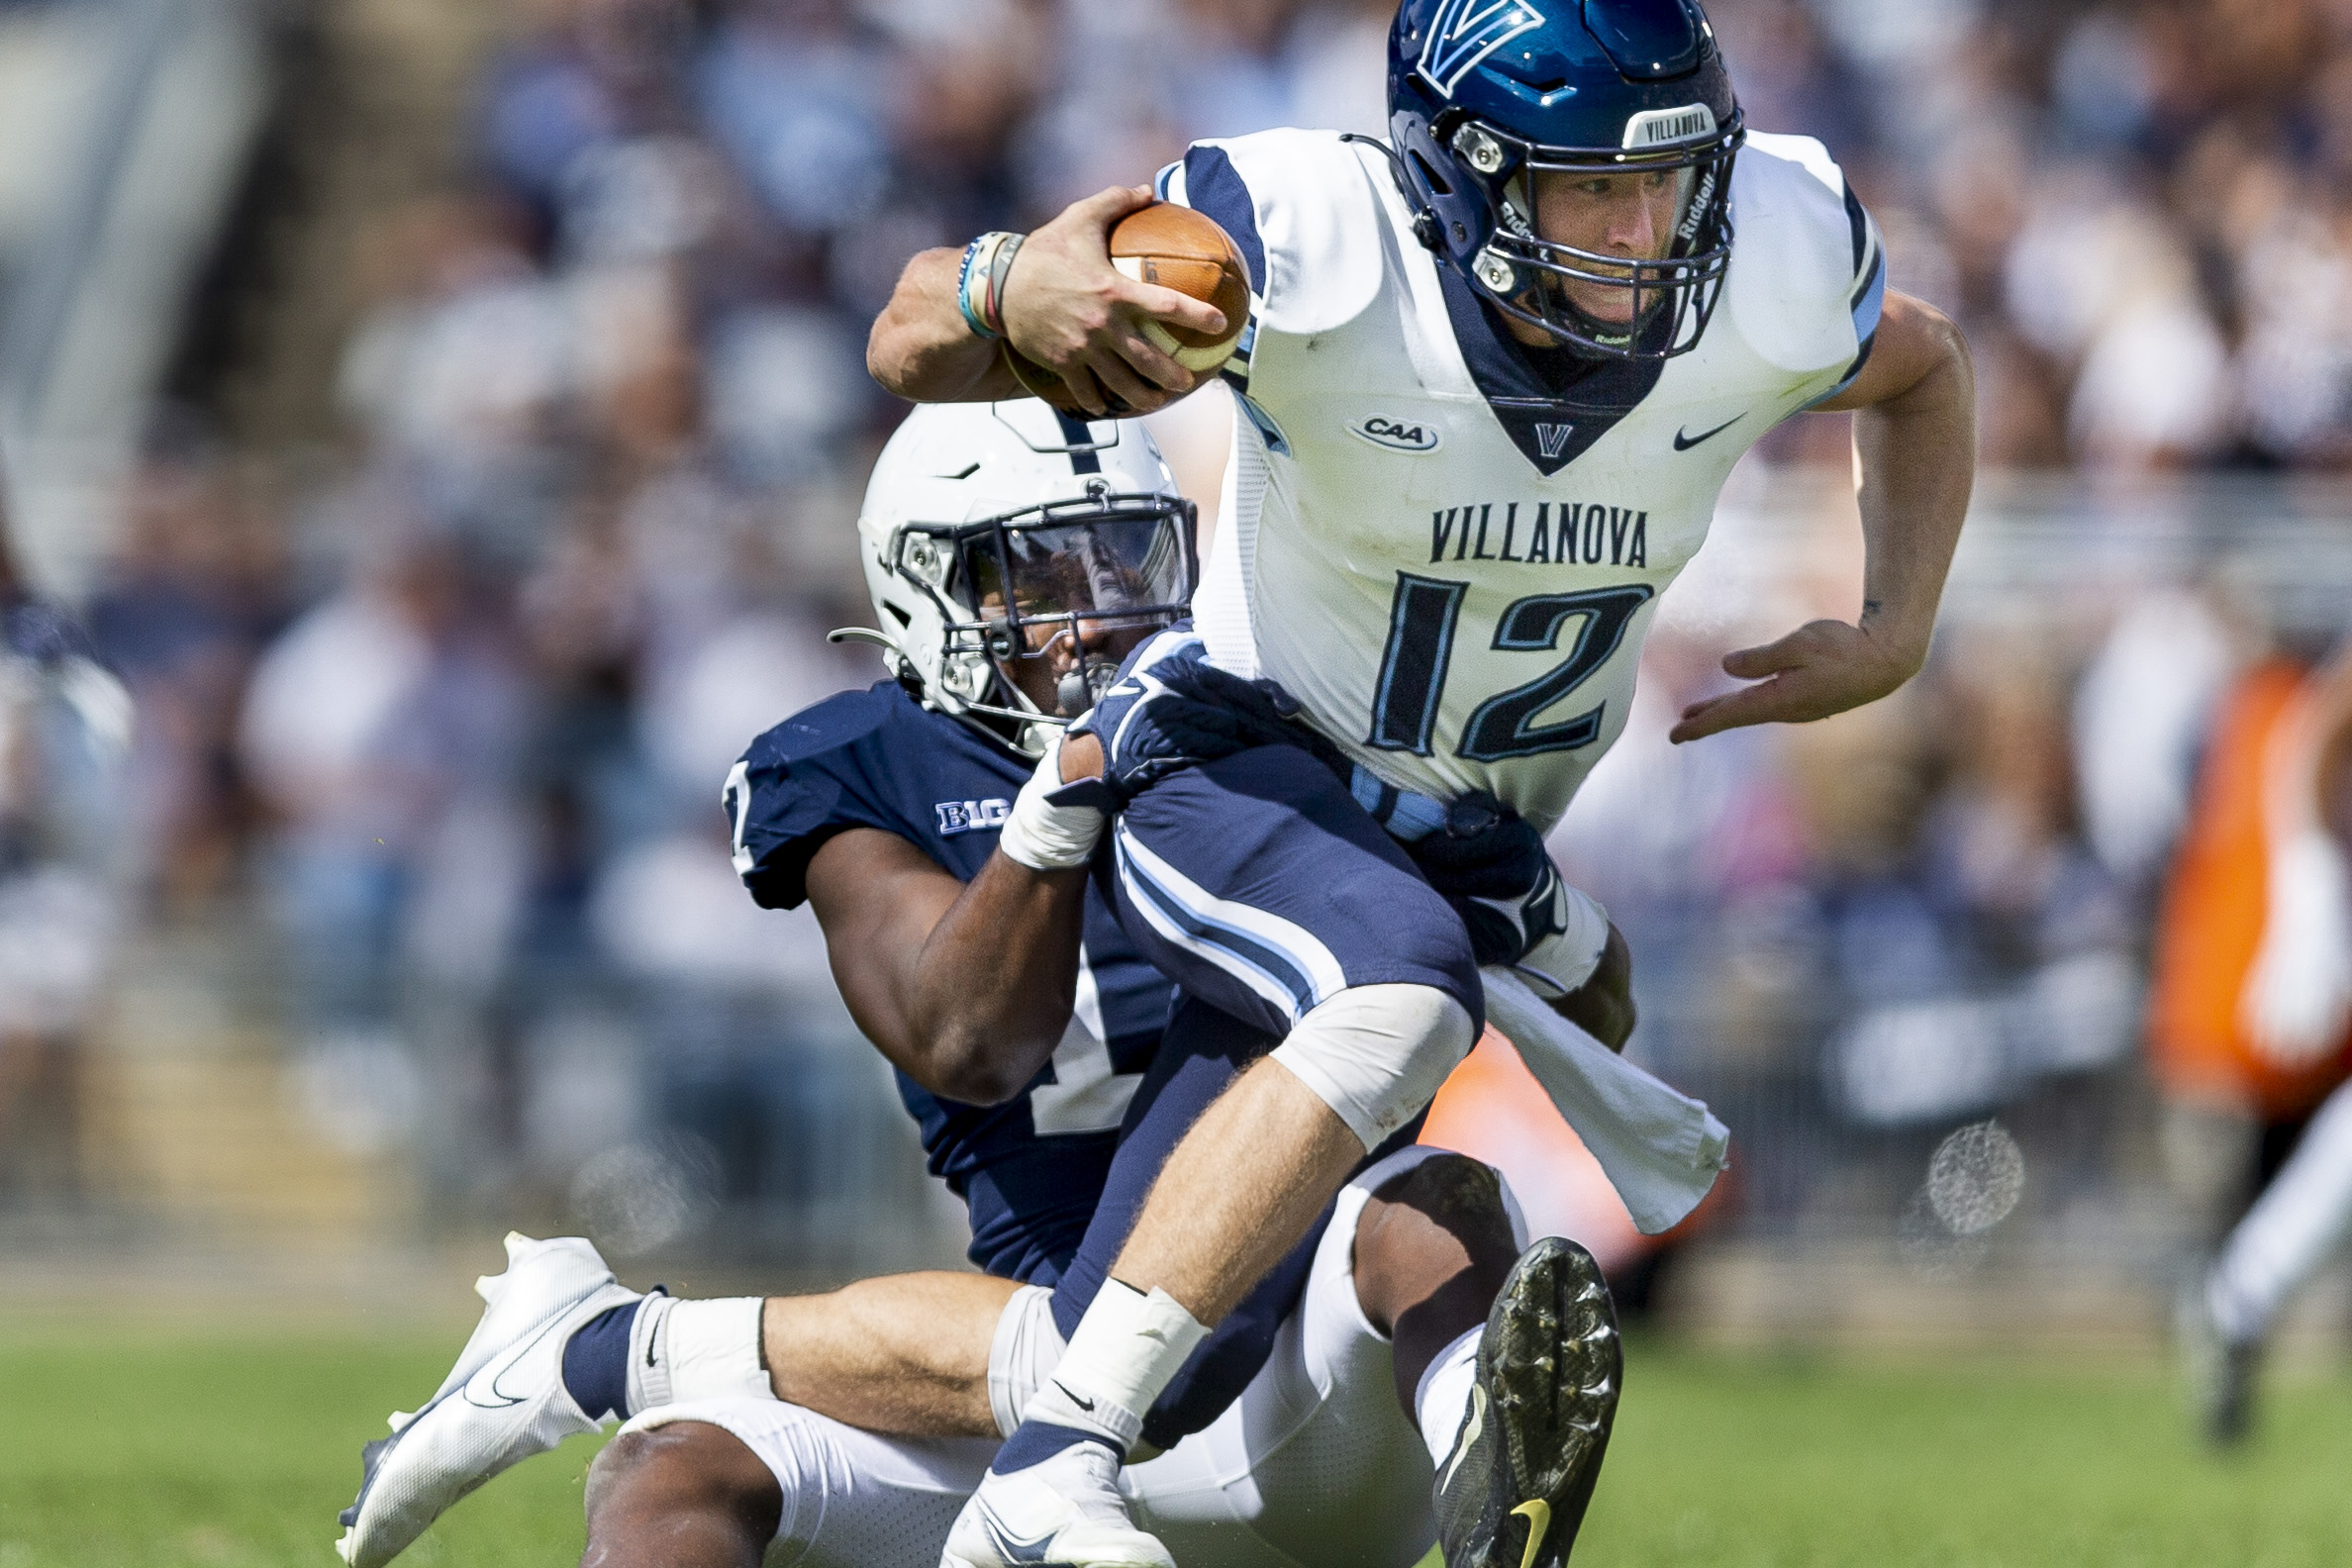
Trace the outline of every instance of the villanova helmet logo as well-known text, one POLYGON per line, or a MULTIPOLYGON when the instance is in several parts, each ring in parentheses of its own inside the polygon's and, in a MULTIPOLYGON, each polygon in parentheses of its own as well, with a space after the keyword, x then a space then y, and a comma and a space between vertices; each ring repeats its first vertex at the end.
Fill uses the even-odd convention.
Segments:
POLYGON ((1460 79, 1479 62, 1515 39, 1545 24, 1545 16, 1523 0, 1441 0, 1429 23, 1428 37, 1418 68, 1438 93, 1450 99, 1460 79))

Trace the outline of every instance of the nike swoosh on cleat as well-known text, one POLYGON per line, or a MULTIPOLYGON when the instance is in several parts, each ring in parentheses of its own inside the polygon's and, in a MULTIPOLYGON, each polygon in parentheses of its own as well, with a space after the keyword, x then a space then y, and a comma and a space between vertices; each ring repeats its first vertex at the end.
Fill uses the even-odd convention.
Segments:
POLYGON ((1452 1480, 1482 1432, 1487 1400, 1484 1389, 1474 1384, 1472 1390, 1471 1411, 1457 1443, 1456 1450, 1438 1487, 1441 1492, 1448 1489, 1452 1480))
POLYGON ((1042 1563, 1050 1547, 1052 1532, 1032 1538, 1020 1535, 1009 1530, 984 1504, 979 1513, 980 1520, 999 1556, 1008 1562, 1021 1563, 1042 1563))
POLYGON ((1683 451, 1695 446, 1727 429, 1745 416, 1734 415, 1733 418, 1696 437, 1689 437, 1680 428, 1672 441, 1675 451, 1683 451))
POLYGON ((513 1344, 499 1357, 479 1370, 464 1386, 462 1393, 466 1403, 480 1409, 491 1410, 514 1407, 531 1398, 529 1394, 511 1395, 498 1386, 505 1373, 512 1370, 529 1350, 558 1326, 573 1303, 552 1315, 530 1336, 513 1344), (476 1384, 481 1385, 488 1398, 477 1398, 476 1384))
POLYGON ((1552 1513, 1549 1503, 1539 1498, 1522 1503, 1512 1511, 1513 1516, 1524 1516, 1529 1519, 1530 1527, 1529 1539, 1523 1553, 1520 1568, 1533 1568, 1537 1553, 1548 1530, 1552 1513))

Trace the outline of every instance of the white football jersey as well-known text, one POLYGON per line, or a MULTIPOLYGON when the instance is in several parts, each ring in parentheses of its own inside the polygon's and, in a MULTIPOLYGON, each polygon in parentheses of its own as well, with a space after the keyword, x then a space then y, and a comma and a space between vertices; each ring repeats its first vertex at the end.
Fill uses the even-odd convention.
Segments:
POLYGON ((1239 396, 1221 524, 1194 607, 1212 661, 1240 674, 1278 679, 1319 729, 1383 781, 1443 800, 1485 789, 1548 832, 1625 722, 1642 640, 1661 594, 1704 541, 1720 488, 1739 455, 1779 421, 1836 392, 1860 370, 1884 292, 1877 232, 1820 145, 1811 139, 1751 134, 1735 164, 1730 200, 1735 243, 1720 300, 1696 349, 1658 364, 1531 355, 1501 335, 1466 284, 1421 245, 1384 152, 1329 133, 1287 130, 1198 145, 1160 177, 1161 194, 1214 216, 1237 241, 1251 269, 1253 321, 1225 377, 1239 396))

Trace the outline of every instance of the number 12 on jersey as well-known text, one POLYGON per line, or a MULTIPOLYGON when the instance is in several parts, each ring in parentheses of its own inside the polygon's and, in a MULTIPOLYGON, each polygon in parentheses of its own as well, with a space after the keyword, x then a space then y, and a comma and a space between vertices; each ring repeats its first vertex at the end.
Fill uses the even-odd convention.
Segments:
MULTIPOLYGON (((1492 648, 1505 651, 1554 651, 1569 621, 1578 623, 1567 656, 1540 677, 1491 696, 1474 710, 1464 728, 1456 755, 1478 762, 1587 746, 1602 733, 1603 707, 1548 725, 1533 723, 1603 666, 1619 647, 1633 614, 1654 595, 1649 585, 1632 584, 1582 591, 1533 595, 1510 603, 1498 619, 1492 648)), ((1470 584, 1400 572, 1387 643, 1375 692, 1368 746, 1428 756, 1461 610, 1470 584)))

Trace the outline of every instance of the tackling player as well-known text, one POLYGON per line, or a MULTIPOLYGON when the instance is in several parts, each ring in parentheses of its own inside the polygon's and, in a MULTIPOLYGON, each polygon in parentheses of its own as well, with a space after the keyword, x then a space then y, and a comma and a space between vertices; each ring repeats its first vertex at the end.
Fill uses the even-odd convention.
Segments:
MULTIPOLYGON (((1055 1362, 1176 1134, 1271 1039, 1197 1004, 1165 1026, 1185 1046, 1155 1058, 1169 996, 1078 875, 1036 873, 988 851, 1037 800, 1021 740, 1085 708, 1120 653, 1172 619, 1191 587, 1189 511, 1140 429, 1068 420, 1028 402, 917 412, 883 453, 860 522, 878 621, 901 679, 823 702, 760 737, 728 780, 739 871, 763 904, 815 903, 840 984, 861 1026, 896 1065, 934 1168, 968 1203, 982 1275, 931 1274, 865 1282, 830 1297, 681 1301, 622 1289, 586 1242, 509 1240, 510 1271, 481 1285, 490 1309, 434 1400, 373 1445, 340 1550, 357 1568, 387 1562, 456 1499, 509 1465, 618 1416, 662 1429, 618 1447, 596 1490, 591 1558, 640 1561, 650 1532, 708 1543, 709 1561, 754 1560, 773 1537, 818 1563, 929 1562, 995 1446, 897 1440, 1001 1437, 1055 1362)), ((1597 1464, 1617 1396, 1615 1326, 1589 1255, 1546 1241, 1518 1263, 1506 1197, 1482 1166, 1428 1149, 1398 1148, 1358 1175, 1327 1238, 1313 1234, 1191 1358, 1148 1428, 1172 1454, 1139 1476, 1137 1494, 1161 1524, 1200 1524, 1221 1562, 1251 1563, 1248 1541, 1287 1538, 1303 1561, 1411 1563, 1429 1541, 1431 1461, 1415 1421, 1443 1453, 1493 1383, 1475 1359, 1490 1336, 1514 1356, 1552 1358, 1576 1387, 1561 1409, 1586 1428, 1561 1439, 1597 1464), (1181 1445, 1223 1409, 1225 1425, 1181 1445)), ((1482 1507, 1487 1472, 1456 1465, 1453 1492, 1482 1507)), ((1220 737, 1192 734, 1187 750, 1214 755, 1220 737)))
MULTIPOLYGON (((1775 423, 1806 408, 1854 409, 1866 565, 1862 612, 1726 657, 1726 672, 1759 683, 1692 707, 1673 735, 1684 741, 1739 725, 1813 720, 1886 696, 1920 667, 1973 476, 1973 385, 1965 344, 1940 314, 1888 289, 1877 230, 1818 143, 1747 134, 1711 28, 1692 0, 1406 0, 1390 37, 1391 144, 1296 130, 1198 145, 1160 178, 1159 193, 1215 216, 1248 260, 1254 317, 1225 375, 1238 410, 1219 538, 1196 606, 1198 636, 1156 639, 1102 711, 1108 773, 1127 798, 1114 834, 1120 919, 1135 944, 1192 994, 1285 1038, 1197 1125, 1172 1158, 1055 1377, 959 1520, 944 1562, 962 1568, 1015 1562, 1166 1565, 1161 1544, 1126 1524, 1109 1469, 1181 1355, 1302 1232, 1349 1168, 1424 1103, 1479 1030, 1482 961, 1509 963, 1552 997, 1583 984, 1605 947, 1606 918, 1544 867, 1471 938, 1393 843, 1443 835, 1464 797, 1483 794, 1546 831, 1623 723, 1640 643, 1661 593, 1701 544, 1729 468, 1775 423), (1343 783, 1305 751, 1263 746, 1130 792, 1125 716, 1194 682, 1201 664, 1274 684, 1353 771, 1343 783)), ((869 365, 885 387, 918 401, 1000 398, 1015 388, 994 336, 1060 375, 1083 407, 1152 409, 1192 389, 1196 379, 1145 341, 1146 317, 1218 335, 1218 312, 1119 276, 1104 234, 1146 193, 1115 190, 1074 206, 1023 244, 970 316, 954 250, 912 261, 869 342, 869 365)), ((1478 1532, 1449 1562, 1558 1562, 1547 1477, 1525 1474, 1526 1514, 1478 1532)))

